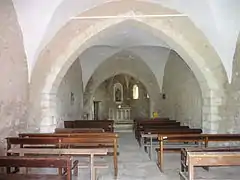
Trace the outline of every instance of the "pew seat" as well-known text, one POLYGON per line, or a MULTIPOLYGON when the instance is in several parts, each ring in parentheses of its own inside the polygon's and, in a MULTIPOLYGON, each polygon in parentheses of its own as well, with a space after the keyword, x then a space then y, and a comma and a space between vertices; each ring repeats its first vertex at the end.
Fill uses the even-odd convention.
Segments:
POLYGON ((163 155, 164 151, 168 151, 167 150, 164 145, 164 142, 186 142, 191 143, 195 142, 199 147, 208 147, 209 142, 231 142, 240 141, 240 134, 171 134, 167 135, 159 134, 158 136, 159 144, 159 148, 157 149, 158 155, 158 165, 161 171, 163 172, 163 155))
POLYGON ((24 173, 18 174, 14 174, 14 172, 7 172, 10 174, 0 174, 0 179, 3 180, 32 180, 38 179, 39 180, 45 180, 49 179, 58 180, 71 180, 71 169, 72 159, 69 157, 43 157, 23 156, 25 157, 17 156, 1 156, 0 159, 0 167, 4 167, 8 168, 13 167, 23 168, 21 167, 28 168, 54 168, 63 169, 67 171, 63 173, 60 170, 58 175, 40 174, 38 175, 34 174, 30 174, 24 173))
POLYGON ((0 180, 66 180, 66 177, 62 176, 51 175, 29 174, 0 174, 0 180))
POLYGON ((36 134, 29 134, 24 137, 11 137, 7 138, 6 137, 8 146, 7 147, 8 150, 11 149, 13 145, 18 145, 22 148, 27 149, 31 148, 32 149, 37 148, 43 149, 39 152, 45 151, 43 150, 49 148, 55 149, 57 152, 64 148, 68 150, 69 151, 73 150, 96 149, 112 149, 113 151, 114 174, 116 177, 118 172, 117 161, 117 141, 118 135, 115 133, 82 133, 72 136, 69 137, 68 134, 63 134, 63 136, 59 136, 59 134, 54 134, 54 136, 47 134, 42 135, 44 134, 38 133, 40 137, 36 137, 36 134))
POLYGON ((204 152, 187 152, 188 161, 187 162, 188 170, 189 171, 185 172, 180 171, 180 179, 183 180, 193 180, 195 179, 194 172, 194 167, 198 167, 207 166, 211 167, 230 166, 240 166, 240 152, 222 152, 217 151, 213 152, 208 152, 202 151, 204 152))

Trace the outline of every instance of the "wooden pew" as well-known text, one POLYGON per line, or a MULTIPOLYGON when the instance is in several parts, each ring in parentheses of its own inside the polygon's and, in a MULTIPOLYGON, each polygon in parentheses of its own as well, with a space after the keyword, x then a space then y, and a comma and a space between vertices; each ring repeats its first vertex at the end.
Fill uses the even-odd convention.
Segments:
MULTIPOLYGON (((169 121, 171 120, 169 118, 165 117, 159 118, 161 117, 157 118, 138 118, 133 120, 133 130, 135 130, 136 126, 139 121, 163 121, 161 122, 165 121, 169 121)), ((176 120, 172 120, 170 121, 175 121, 176 120)))
POLYGON ((139 121, 141 122, 137 122, 135 129, 135 137, 138 141, 139 143, 141 132, 142 131, 144 131, 144 129, 159 128, 169 126, 170 128, 170 126, 174 127, 178 127, 180 126, 180 122, 172 121, 139 121))
POLYGON ((183 180, 194 180, 194 167, 211 166, 218 166, 216 167, 223 166, 240 166, 240 152, 222 152, 224 151, 219 152, 215 151, 216 152, 187 152, 187 159, 188 173, 184 172, 180 172, 180 179, 183 180))
MULTIPOLYGON (((141 135, 141 140, 144 147, 145 151, 148 152, 150 159, 152 158, 153 150, 153 145, 154 147, 153 141, 154 139, 158 139, 158 136, 161 135, 165 136, 177 134, 186 134, 184 135, 191 134, 201 134, 202 132, 202 130, 200 129, 193 129, 185 128, 185 127, 181 129, 180 127, 176 127, 176 128, 165 129, 161 129, 157 130, 156 129, 152 131, 151 130, 149 131, 143 132, 141 135), (147 151, 147 147, 149 147, 149 150, 147 151)), ((181 141, 181 143, 185 143, 185 141, 181 141)))
POLYGON ((79 174, 78 173, 78 167, 83 168, 90 168, 90 174, 91 180, 95 180, 96 176, 96 169, 99 168, 107 168, 108 166, 102 163, 101 164, 97 163, 94 162, 94 157, 98 155, 100 155, 102 156, 107 154, 108 150, 107 148, 105 149, 69 149, 59 148, 61 149, 55 148, 30 148, 12 148, 8 150, 7 153, 12 154, 20 154, 20 156, 31 155, 46 155, 71 156, 75 156, 86 155, 90 156, 90 163, 86 162, 74 163, 74 167, 73 167, 75 175, 79 174), (78 165, 78 166, 75 165, 79 164, 78 165))
MULTIPOLYGON (((181 150, 181 167, 180 172, 187 172, 187 153, 190 152, 240 152, 240 147, 235 147, 237 146, 232 147, 231 146, 227 147, 199 147, 183 148, 181 150)), ((207 170, 209 169, 207 168, 203 167, 207 170)))
POLYGON ((193 129, 193 130, 191 129, 187 126, 166 126, 162 127, 153 129, 149 129, 147 128, 140 132, 140 140, 139 145, 144 147, 145 152, 146 152, 149 154, 150 160, 152 156, 153 146, 158 146, 158 134, 172 132, 172 134, 177 133, 180 131, 182 132, 189 133, 200 133, 202 132, 200 128, 200 130, 193 129))
POLYGON ((113 132, 114 130, 114 120, 76 120, 72 121, 64 121, 64 127, 67 128, 97 128, 104 129, 105 132, 113 132))
POLYGON ((191 129, 187 126, 170 125, 165 125, 161 126, 158 126, 153 128, 145 127, 142 129, 138 131, 137 138, 136 138, 140 145, 141 146, 141 139, 146 138, 148 137, 144 137, 144 134, 153 135, 153 138, 157 138, 157 134, 165 133, 170 134, 172 131, 172 134, 179 134, 181 132, 190 132, 188 133, 194 132, 191 134, 194 134, 196 132, 198 134, 202 132, 202 130, 200 129, 191 129))
POLYGON ((19 137, 86 137, 93 138, 97 137, 97 138, 101 137, 112 138, 116 138, 116 139, 118 138, 118 134, 117 133, 103 132, 83 132, 81 133, 19 133, 19 137))
POLYGON ((36 168, 57 168, 66 169, 66 174, 52 175, 41 174, 35 175, 37 174, 0 174, 0 179, 3 180, 16 180, 14 179, 23 180, 37 180, 35 179, 44 180, 50 180, 48 179, 57 180, 71 180, 71 169, 72 159, 69 157, 40 157, 26 156, 22 157, 18 156, 1 156, 0 159, 0 167, 16 167, 21 168, 19 167, 36 168))
POLYGON ((7 138, 7 149, 9 149, 14 145, 20 145, 20 147, 29 147, 33 148, 34 146, 38 149, 40 144, 42 148, 49 148, 49 144, 50 145, 54 148, 80 148, 78 149, 85 148, 109 148, 113 149, 114 176, 117 176, 118 170, 117 158, 118 140, 118 135, 115 133, 90 133, 68 134, 56 134, 52 133, 52 134, 45 133, 43 134, 39 133, 33 134, 35 133, 31 134, 20 134, 21 137, 17 138, 7 138))
MULTIPOLYGON (((116 139, 117 142, 118 138, 118 134, 116 133, 104 132, 100 133, 94 132, 85 132, 81 133, 21 133, 20 132, 19 137, 31 137, 29 138, 36 137, 50 138, 53 137, 72 137, 89 138, 101 138, 99 137, 105 138, 116 139)), ((107 147, 113 149, 112 153, 111 150, 110 152, 109 150, 108 155, 114 156, 115 151, 114 146, 110 145, 104 147, 107 147)), ((117 153, 116 151, 117 155, 119 155, 118 151, 117 153)), ((98 147, 97 143, 96 146, 97 147, 98 147)), ((117 146, 118 148, 118 143, 117 146)), ((117 152, 117 149, 116 150, 117 152)))
MULTIPOLYGON (((168 134, 170 135, 164 134, 166 135, 160 134, 158 136, 159 144, 159 148, 155 149, 158 153, 158 165, 161 171, 163 172, 163 155, 164 151, 169 151, 166 148, 165 150, 163 142, 165 141, 172 142, 195 142, 199 144, 200 146, 204 147, 208 147, 208 143, 211 142, 229 142, 240 141, 240 134, 183 134, 179 133, 181 134, 168 134)), ((179 152, 182 147, 180 149, 176 149, 179 150, 179 152)), ((169 150, 172 151, 170 148, 169 150)))
POLYGON ((159 148, 156 148, 157 154, 158 155, 157 164, 161 172, 163 172, 163 155, 164 151, 175 151, 173 152, 180 151, 182 147, 183 149, 182 145, 180 148, 164 148, 164 141, 170 142, 185 143, 191 143, 198 144, 198 145, 205 141, 202 138, 199 133, 193 134, 185 133, 187 134, 180 133, 176 133, 174 134, 159 134, 158 136, 159 144, 159 148), (196 135, 198 136, 193 136, 196 135))
POLYGON ((104 132, 104 129, 102 128, 56 128, 55 131, 55 133, 83 133, 90 132, 88 133, 94 132, 98 133, 100 132, 104 132))

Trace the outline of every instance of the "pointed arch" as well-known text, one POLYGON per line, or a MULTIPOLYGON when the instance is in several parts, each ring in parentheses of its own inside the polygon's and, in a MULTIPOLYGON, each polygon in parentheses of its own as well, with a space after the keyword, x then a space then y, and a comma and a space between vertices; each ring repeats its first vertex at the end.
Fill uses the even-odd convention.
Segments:
MULTIPOLYGON (((214 123, 216 119, 222 119, 214 109, 219 109, 222 104, 225 97, 224 87, 227 81, 226 72, 219 57, 204 35, 194 24, 188 17, 185 18, 171 18, 148 20, 150 19, 134 19, 137 23, 137 28, 143 28, 146 32, 153 33, 159 38, 163 39, 166 43, 180 55, 193 71, 199 83, 203 93, 204 105, 204 132, 214 132, 218 131, 218 125, 214 123), (186 31, 186 25, 188 28, 186 31)), ((48 99, 54 99, 54 95, 64 75, 74 61, 84 50, 92 45, 91 39, 97 36, 99 32, 127 20, 125 19, 108 19, 99 21, 92 21, 84 24, 73 20, 67 23, 58 33, 41 53, 34 68, 31 80, 31 101, 33 105, 34 114, 40 114, 40 119, 47 119, 51 122, 51 117, 55 115, 53 110, 43 111, 41 110, 47 106, 51 110, 51 103, 48 99)), ((132 8, 137 9, 139 14, 149 14, 153 11, 160 14, 163 12, 179 13, 175 11, 158 5, 145 2, 135 1, 118 1, 114 2, 110 2, 94 8, 80 15, 98 15, 105 12, 111 8, 119 11, 111 11, 111 15, 125 15, 132 12, 132 8)))

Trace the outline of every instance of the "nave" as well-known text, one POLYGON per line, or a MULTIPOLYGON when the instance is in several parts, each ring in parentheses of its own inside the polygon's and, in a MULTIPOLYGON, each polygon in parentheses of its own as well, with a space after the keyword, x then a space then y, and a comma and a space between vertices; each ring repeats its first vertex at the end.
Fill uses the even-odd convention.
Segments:
MULTIPOLYGON (((101 180, 179 180, 180 162, 180 153, 165 153, 164 157, 165 161, 164 166, 164 172, 162 173, 159 169, 156 163, 157 157, 155 153, 151 161, 146 153, 145 153, 143 148, 140 148, 135 138, 133 133, 129 132, 121 132, 123 133, 118 133, 119 137, 119 145, 118 168, 119 170, 117 178, 114 178, 113 165, 111 155, 103 158, 97 158, 96 162, 97 161, 103 162, 107 163, 109 167, 105 169, 101 169, 97 170, 96 180, 101 180)), ((196 179, 199 180, 205 179, 206 180, 236 180, 240 177, 239 167, 218 167, 216 168, 211 168, 210 171, 206 171, 202 168, 196 168, 196 179)), ((73 175, 72 180, 90 179, 89 169, 79 169, 78 176, 73 175)), ((29 169, 29 173, 40 174, 55 174, 57 173, 56 169, 45 169, 41 170, 32 168, 34 169, 29 169)), ((73 158, 76 159, 80 162, 87 159, 84 158, 73 158)))
MULTIPOLYGON (((156 163, 156 153, 152 161, 149 159, 148 154, 144 152, 143 148, 139 148, 138 144, 134 137, 134 134, 130 133, 119 133, 119 174, 117 180, 179 180, 180 160, 180 153, 169 153, 165 154, 165 162, 164 173, 160 172, 156 163)), ((240 176, 239 167, 219 167, 217 168, 213 168, 212 167, 210 171, 206 171, 201 168, 197 168, 196 173, 196 179, 199 180, 203 179, 208 180, 237 180, 240 176)), ((98 180, 112 180, 114 179, 111 171, 112 167, 104 170, 99 171, 98 180)), ((84 179, 87 175, 86 171, 82 177, 80 173, 79 179, 84 179)), ((111 164, 111 158, 106 160, 111 164)))

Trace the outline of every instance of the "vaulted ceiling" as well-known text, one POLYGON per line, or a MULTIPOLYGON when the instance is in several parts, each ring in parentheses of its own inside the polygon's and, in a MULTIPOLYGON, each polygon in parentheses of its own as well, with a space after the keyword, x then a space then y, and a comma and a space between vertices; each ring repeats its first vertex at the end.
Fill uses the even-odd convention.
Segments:
MULTIPOLYGON (((27 55, 29 70, 31 72, 36 62, 38 55, 64 25, 72 18, 88 12, 90 10, 94 8, 111 2, 120 1, 129 3, 140 2, 136 0, 50 0, 13 0, 14 5, 23 34, 25 50, 27 55)), ((202 31, 216 51, 221 59, 230 80, 232 69, 232 64, 238 33, 239 35, 240 23, 239 19, 240 17, 240 0, 203 0, 199 1, 187 0, 140 0, 143 2, 155 3, 168 8, 172 9, 172 12, 179 12, 187 15, 187 17, 178 17, 181 18, 188 18, 202 31)), ((101 46, 109 46, 110 47, 106 53, 110 53, 106 56, 113 54, 115 50, 119 51, 130 48, 157 47, 171 48, 168 44, 159 38, 155 38, 153 34, 146 33, 145 31, 135 27, 130 21, 119 24, 111 28, 107 31, 100 34, 94 41, 94 45, 101 46)), ((138 13, 138 9, 132 8, 132 13, 138 13)), ((153 56, 158 54, 151 53, 153 56)))

